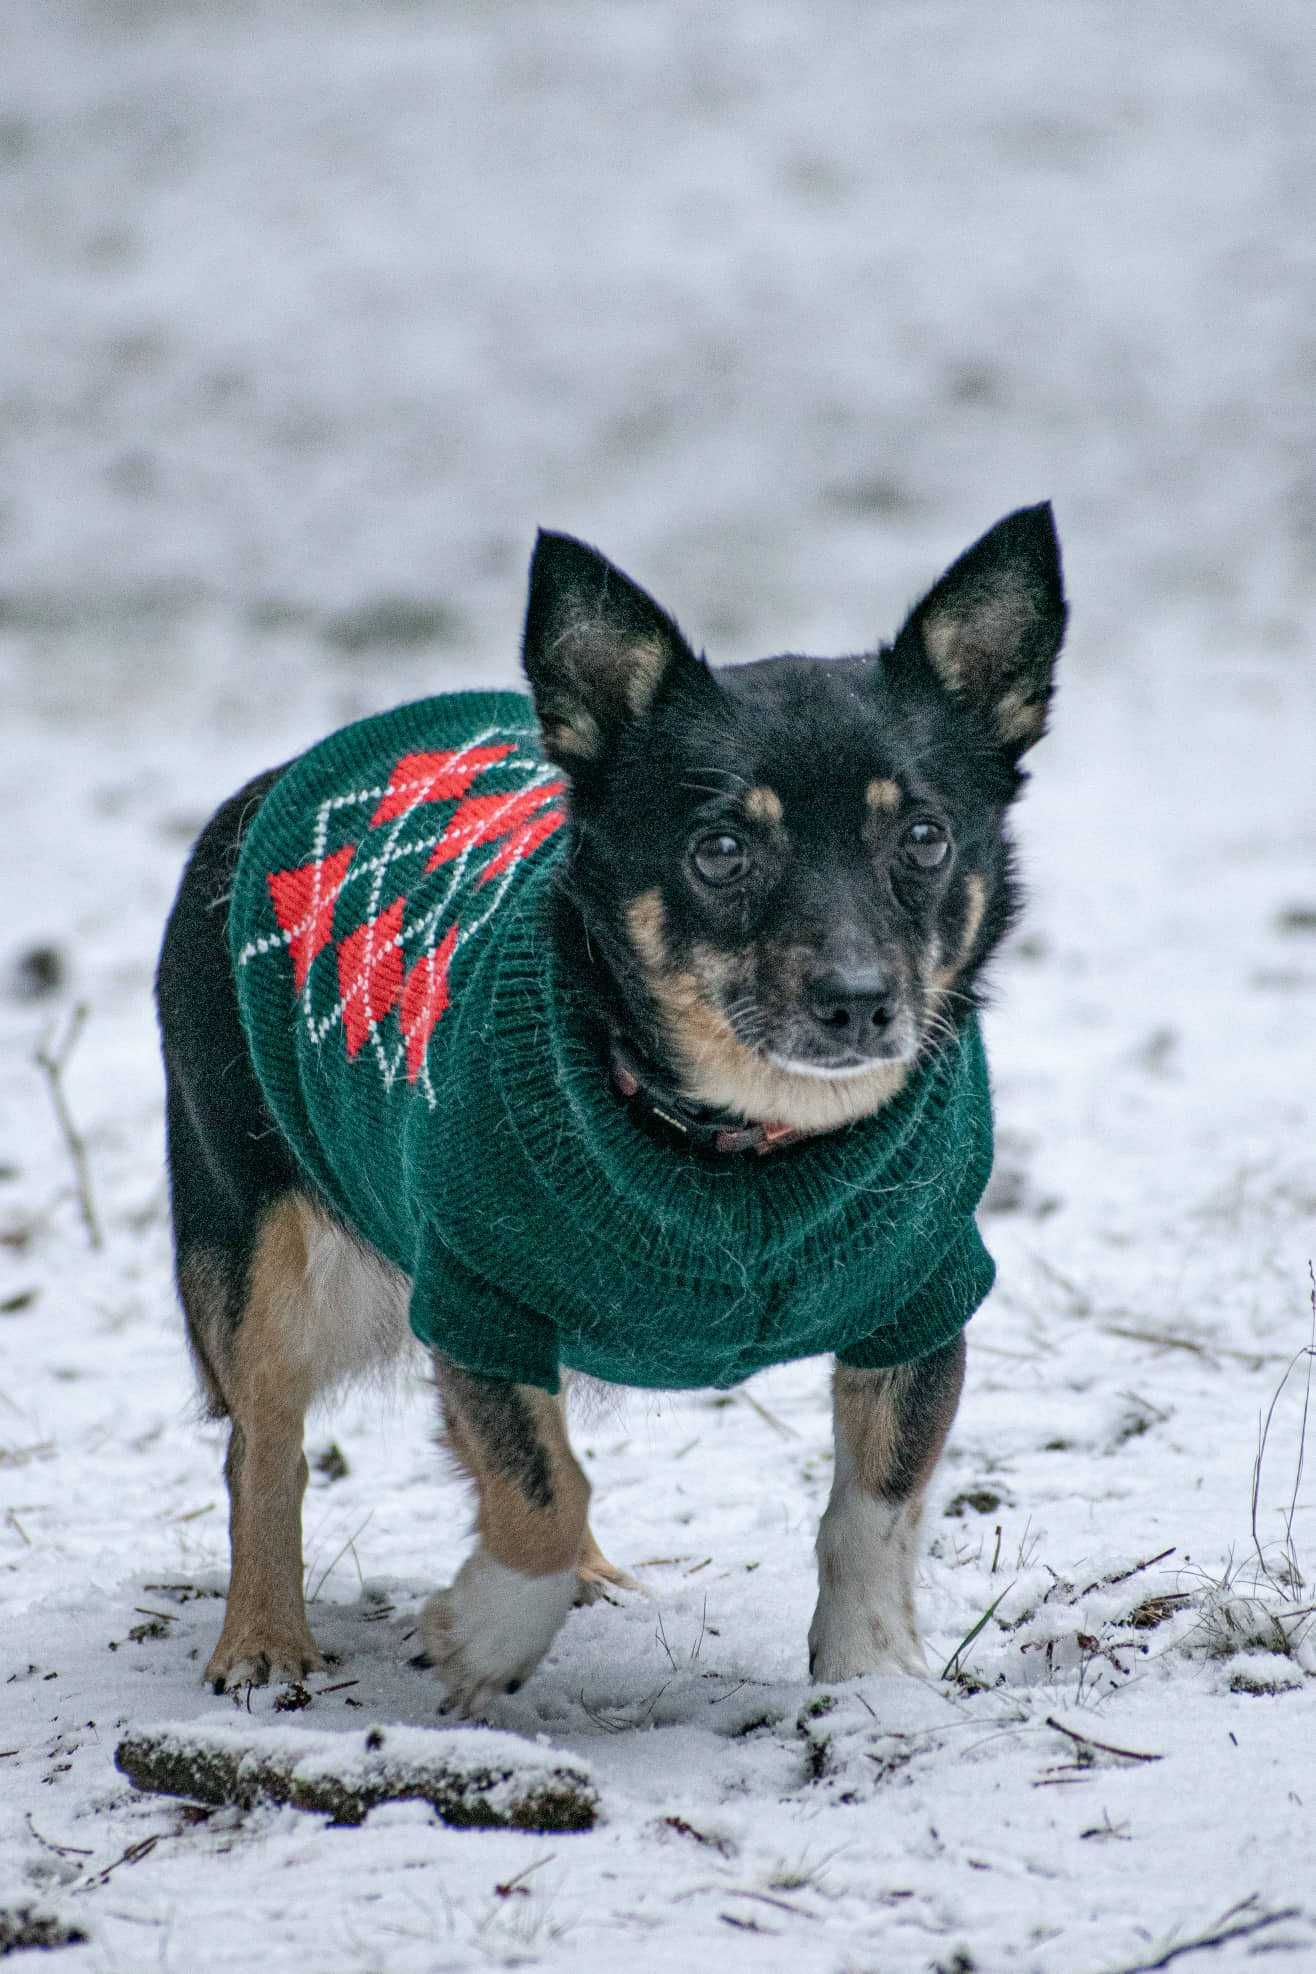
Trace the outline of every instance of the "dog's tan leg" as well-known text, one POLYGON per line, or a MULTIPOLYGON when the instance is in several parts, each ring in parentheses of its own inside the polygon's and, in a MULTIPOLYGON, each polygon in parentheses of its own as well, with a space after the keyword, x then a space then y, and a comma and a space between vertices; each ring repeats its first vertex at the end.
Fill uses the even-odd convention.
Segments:
POLYGON ((428 1600, 421 1623, 426 1647, 458 1711, 472 1715, 497 1693, 516 1690, 543 1657, 572 1605, 578 1588, 578 1565, 586 1535, 589 1484, 571 1449, 558 1399, 538 1388, 477 1376, 440 1357, 436 1359, 448 1444, 477 1487, 477 1546, 449 1588, 428 1600))
POLYGON ((323 1665, 308 1626, 303 1597, 301 1507, 308 1472, 302 1448, 305 1411, 316 1390, 315 1368, 307 1353, 307 1250, 305 1214, 291 1195, 273 1207, 262 1228, 250 1264, 246 1302, 223 1372, 224 1394, 233 1422, 225 1471, 230 1495, 231 1577, 222 1635, 205 1671, 217 1690, 276 1677, 299 1678, 323 1665))
MULTIPOLYGON (((585 1607, 601 1599, 607 1600, 608 1589, 638 1591, 642 1588, 633 1577, 610 1561, 601 1550, 587 1521, 576 1566, 579 1579, 575 1600, 577 1607, 585 1607)), ((565 1430, 568 1430, 567 1392, 565 1386, 557 1397, 565 1430)))
POLYGON ((220 1688, 281 1677, 299 1678, 323 1664, 308 1627, 303 1598, 301 1507, 308 1474, 301 1446, 307 1408, 324 1390, 349 1381, 409 1348, 406 1279, 298 1192, 289 1191, 267 1207, 242 1273, 241 1310, 231 1308, 233 1259, 194 1249, 179 1270, 191 1337, 214 1409, 233 1419, 226 1468, 230 1499, 231 1576, 224 1628, 205 1675, 220 1688))
POLYGON ((833 1488, 818 1532, 819 1596, 809 1635, 811 1674, 824 1683, 887 1670, 927 1675, 914 1607, 914 1573, 924 1494, 953 1421, 963 1381, 965 1354, 963 1339, 917 1363, 888 1370, 862 1371, 837 1364, 834 1385, 835 1462, 833 1488))

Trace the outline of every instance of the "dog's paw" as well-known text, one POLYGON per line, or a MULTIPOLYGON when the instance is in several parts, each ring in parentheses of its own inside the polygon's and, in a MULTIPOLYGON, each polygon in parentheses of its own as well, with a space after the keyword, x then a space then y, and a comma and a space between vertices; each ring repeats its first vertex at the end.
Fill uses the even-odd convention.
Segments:
POLYGON ((821 1521, 818 1538, 819 1595, 809 1633, 810 1671, 814 1680, 829 1683, 867 1675, 899 1673, 926 1679, 928 1666, 917 1634, 913 1583, 918 1507, 883 1501, 851 1485, 837 1485, 821 1521))
POLYGON ((832 1683, 872 1674, 901 1674, 927 1679, 930 1669, 903 1598, 859 1586, 820 1593, 809 1634, 809 1661, 811 1678, 820 1683, 832 1683))
POLYGON ((895 1641, 885 1638, 877 1627, 858 1624, 821 1631, 815 1626, 810 1631, 810 1676, 816 1683, 829 1684, 869 1675, 898 1674, 927 1679, 930 1669, 919 1641, 913 1638, 895 1641))
POLYGON ((425 1649, 448 1694, 453 1710, 465 1718, 475 1717, 496 1695, 516 1690, 533 1671, 550 1646, 574 1601, 579 1581, 575 1568, 537 1577, 507 1567, 480 1549, 465 1562, 451 1586, 429 1598, 422 1612, 421 1628, 425 1649))
POLYGON ((612 1602, 611 1591, 615 1590, 643 1594, 643 1588, 635 1578, 609 1561, 596 1551, 590 1562, 582 1561, 577 1567, 577 1585, 574 1602, 577 1607, 586 1607, 600 1600, 612 1602))
POLYGON ((206 1667, 204 1677, 217 1693, 250 1685, 263 1686, 274 1680, 298 1681, 323 1668, 324 1660, 305 1624, 277 1628, 266 1625, 252 1625, 231 1631, 226 1623, 217 1646, 206 1667))

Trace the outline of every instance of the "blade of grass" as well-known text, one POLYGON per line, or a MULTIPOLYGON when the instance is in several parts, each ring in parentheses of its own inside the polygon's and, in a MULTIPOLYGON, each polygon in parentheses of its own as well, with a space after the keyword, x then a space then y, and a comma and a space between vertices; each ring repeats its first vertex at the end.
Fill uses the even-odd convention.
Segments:
POLYGON ((1000 1604, 1015 1586, 1017 1578, 1007 1585, 984 1611, 952 1653, 940 1675, 942 1679, 954 1678, 963 1668, 963 1655, 979 1636, 996 1612, 1000 1604))

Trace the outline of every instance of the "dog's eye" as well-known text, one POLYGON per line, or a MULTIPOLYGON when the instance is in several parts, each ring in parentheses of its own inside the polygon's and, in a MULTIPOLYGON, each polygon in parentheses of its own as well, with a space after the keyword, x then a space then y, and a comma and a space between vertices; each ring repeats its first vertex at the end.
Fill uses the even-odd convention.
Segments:
POLYGON ((747 874, 751 861, 748 851, 739 838, 725 833, 716 833, 697 838, 691 846, 690 855, 693 866, 702 880, 711 886, 726 886, 739 881, 747 874))
POLYGON ((950 840, 945 829, 937 823, 923 821, 914 823, 905 834, 903 848, 908 859, 921 869, 931 870, 941 865, 949 854, 950 840))

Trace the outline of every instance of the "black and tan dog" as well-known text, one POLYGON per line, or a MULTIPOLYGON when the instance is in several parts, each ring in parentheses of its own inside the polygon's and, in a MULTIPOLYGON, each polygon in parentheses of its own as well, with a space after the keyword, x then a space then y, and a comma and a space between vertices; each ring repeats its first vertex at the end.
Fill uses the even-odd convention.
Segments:
MULTIPOLYGON (((971 1021, 983 969, 1017 910, 1007 816, 1023 781, 1019 759, 1043 733, 1067 611, 1049 506, 1012 513, 956 562, 912 613, 893 644, 869 655, 824 661, 787 656, 710 672, 654 602, 596 552, 564 536, 541 536, 533 567, 523 656, 547 755, 567 806, 552 907, 541 925, 556 967, 599 1008, 597 1076, 630 1120, 671 1158, 744 1159, 757 1169, 799 1156, 799 1144, 875 1115, 971 1021)), ((178 1286, 210 1414, 228 1417, 232 1571, 224 1630, 206 1671, 216 1687, 306 1673, 322 1663, 305 1618, 301 1548, 304 1414, 316 1399, 404 1349, 411 1282, 323 1193, 272 1118, 240 1018, 228 924, 230 890, 244 837, 286 769, 257 778, 219 810, 196 843, 170 920, 158 975, 178 1286)), ((478 1544, 452 1586, 426 1608, 425 1643, 454 1701, 468 1712, 524 1679, 546 1651, 575 1595, 619 1576, 597 1551, 587 1523, 588 1484, 570 1446, 561 1398, 542 1386, 486 1375, 435 1351, 448 1443, 478 1491, 478 1544)), ((912 1601, 921 1500, 956 1411, 965 1367, 962 1335, 912 1362, 835 1371, 835 1482, 819 1535, 820 1591, 810 1635, 810 1668, 822 1680, 923 1665, 912 1601)))

